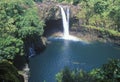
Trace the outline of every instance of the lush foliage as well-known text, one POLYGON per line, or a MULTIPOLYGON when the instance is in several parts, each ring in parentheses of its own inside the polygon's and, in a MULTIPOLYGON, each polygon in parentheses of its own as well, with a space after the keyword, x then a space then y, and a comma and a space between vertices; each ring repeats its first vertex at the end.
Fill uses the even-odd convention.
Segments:
POLYGON ((119 82, 120 78, 120 61, 119 59, 115 60, 113 60, 115 59, 111 60, 106 64, 104 64, 101 68, 97 69, 94 69, 89 72, 86 72, 82 70, 71 70, 67 68, 66 68, 62 71, 57 74, 56 73, 56 78, 57 82, 119 82))
POLYGON ((95 79, 90 75, 86 72, 82 70, 75 70, 75 71, 68 69, 70 68, 65 68, 64 70, 56 75, 56 78, 57 82, 95 82, 95 79))
MULTIPOLYGON (((120 80, 120 60, 119 59, 117 60, 113 59, 115 60, 111 60, 106 64, 104 64, 100 70, 99 69, 98 74, 97 72, 95 77, 97 77, 95 78, 102 80, 100 81, 111 82, 119 82, 120 80)), ((91 71, 91 73, 92 73, 92 72, 91 71)))
POLYGON ((15 55, 19 54, 22 55, 23 55, 23 49, 22 51, 23 47, 23 41, 14 37, 10 36, 6 36, 8 37, 0 38, 0 59, 13 59, 15 55))
POLYGON ((23 82, 23 78, 20 78, 22 77, 18 74, 17 70, 10 62, 6 61, 0 61, 0 82, 23 82))
MULTIPOLYGON (((120 32, 120 9, 119 4, 120 6, 120 0, 50 0, 48 1, 52 1, 62 3, 67 3, 75 5, 79 5, 80 9, 81 9, 78 14, 77 17, 81 22, 80 25, 89 25, 98 27, 103 28, 109 29, 120 32)), ((48 0, 43 0, 42 0, 44 2, 48 0)), ((40 0, 36 0, 38 1, 40 0)))
POLYGON ((12 59, 16 56, 14 55, 23 55, 24 52, 23 48, 23 44, 25 41, 25 39, 29 37, 29 38, 33 38, 34 37, 35 39, 35 36, 40 37, 42 35, 43 31, 43 27, 44 23, 39 19, 38 12, 36 11, 38 11, 36 6, 33 0, 28 0, 30 1, 26 0, 0 0, 0 59, 12 59))
POLYGON ((103 28, 110 29, 117 31, 120 31, 120 22, 119 24, 120 19, 119 21, 120 15, 120 9, 119 4, 120 6, 120 1, 118 0, 83 0, 78 4, 81 6, 81 10, 79 14, 78 13, 78 17, 81 21, 82 19, 82 25, 89 25, 103 28))

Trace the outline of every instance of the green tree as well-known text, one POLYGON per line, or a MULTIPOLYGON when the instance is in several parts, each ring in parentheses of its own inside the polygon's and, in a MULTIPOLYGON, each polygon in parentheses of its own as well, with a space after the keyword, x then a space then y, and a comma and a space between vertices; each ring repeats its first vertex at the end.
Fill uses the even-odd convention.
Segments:
POLYGON ((118 58, 117 60, 113 59, 108 62, 108 63, 103 65, 99 73, 102 77, 104 81, 105 79, 106 81, 106 79, 111 82, 119 82, 120 78, 120 61, 118 58))
POLYGON ((108 3, 105 1, 99 1, 95 3, 94 6, 94 11, 95 13, 100 14, 104 12, 106 9, 107 11, 108 3))
MULTIPOLYGON (((39 19, 39 17, 37 7, 34 1, 32 0, 27 1, 29 0, 0 0, 0 31, 0 59, 12 59, 16 56, 14 55, 19 55, 23 54, 23 52, 25 48, 23 48, 23 45, 29 41, 30 41, 30 39, 36 38, 40 37, 43 33, 43 30, 44 22, 39 19), (25 39, 28 38, 29 38, 29 40, 25 39)), ((33 44, 35 41, 34 39, 34 41, 33 44)))
POLYGON ((19 39, 15 38, 11 36, 5 36, 7 37, 0 38, 0 60, 5 59, 12 60, 15 56, 16 55, 23 55, 23 41, 19 39))
POLYGON ((110 11, 109 15, 110 19, 112 19, 113 20, 115 25, 114 28, 116 30, 120 32, 120 21, 119 23, 120 19, 120 7, 118 6, 114 6, 110 11))
POLYGON ((105 64, 104 63, 102 67, 95 69, 91 70, 90 72, 86 72, 82 70, 71 70, 68 68, 63 69, 63 71, 59 72, 56 76, 56 78, 57 82, 119 82, 120 80, 120 60, 118 59, 113 59, 109 61, 109 62, 105 64))

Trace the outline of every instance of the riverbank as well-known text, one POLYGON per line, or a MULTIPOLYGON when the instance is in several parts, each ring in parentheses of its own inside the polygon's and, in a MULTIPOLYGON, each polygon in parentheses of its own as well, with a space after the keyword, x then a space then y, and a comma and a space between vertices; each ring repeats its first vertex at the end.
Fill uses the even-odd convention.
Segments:
MULTIPOLYGON (((108 30, 103 28, 96 27, 86 26, 82 26, 80 27, 78 28, 80 29, 70 29, 70 35, 76 36, 78 38, 82 39, 84 41, 89 42, 93 42, 97 41, 105 43, 110 43, 118 45, 120 45, 120 33, 116 31, 112 30, 108 30)), ((47 30, 48 36, 46 33, 47 38, 52 36, 54 37, 58 37, 61 36, 59 37, 63 36, 63 32, 60 30, 59 32, 58 29, 55 33, 55 30, 52 34, 52 30, 53 29, 49 30, 49 33, 47 30)))
POLYGON ((86 40, 90 42, 97 41, 104 42, 104 43, 108 42, 113 44, 120 45, 120 32, 108 29, 98 27, 92 26, 81 26, 79 29, 75 30, 76 29, 72 30, 74 29, 71 30, 71 34, 80 38, 84 40, 86 40))

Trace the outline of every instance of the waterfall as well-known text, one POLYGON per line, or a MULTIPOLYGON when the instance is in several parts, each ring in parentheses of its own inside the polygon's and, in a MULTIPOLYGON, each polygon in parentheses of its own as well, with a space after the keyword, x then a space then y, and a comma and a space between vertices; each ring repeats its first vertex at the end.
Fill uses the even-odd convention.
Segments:
POLYGON ((64 34, 64 38, 67 38, 69 35, 69 8, 67 8, 67 12, 64 11, 63 7, 60 6, 62 17, 63 24, 64 34))
POLYGON ((61 10, 62 19, 63 25, 63 31, 64 29, 63 33, 64 31, 64 36, 61 38, 63 39, 75 41, 81 41, 83 40, 79 40, 81 39, 71 35, 69 35, 69 18, 70 12, 69 11, 69 7, 65 7, 67 8, 66 11, 64 10, 62 6, 59 5, 59 6, 61 10))

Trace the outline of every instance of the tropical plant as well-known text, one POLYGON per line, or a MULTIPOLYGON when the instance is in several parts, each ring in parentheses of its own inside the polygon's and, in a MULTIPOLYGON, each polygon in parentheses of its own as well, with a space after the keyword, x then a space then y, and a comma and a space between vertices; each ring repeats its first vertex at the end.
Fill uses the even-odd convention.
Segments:
POLYGON ((120 60, 118 59, 111 59, 113 60, 108 60, 110 61, 106 64, 105 64, 100 68, 94 69, 89 72, 86 72, 82 70, 71 70, 68 68, 63 69, 63 71, 62 71, 57 74, 56 73, 56 78, 57 82, 119 82, 120 80, 120 60))
MULTIPOLYGON (((0 0, 0 6, 1 4, 0 9, 0 59, 12 59, 17 55, 26 54, 22 51, 24 51, 23 45, 24 45, 26 38, 29 38, 29 40, 26 41, 30 41, 30 39, 37 38, 41 36, 43 34, 43 30, 44 22, 39 19, 38 11, 34 1, 32 0, 27 1, 29 0, 0 0)), ((35 43, 35 40, 34 41, 35 43)))
POLYGON ((12 60, 15 56, 16 55, 23 55, 23 41, 19 39, 15 38, 11 36, 5 36, 7 37, 0 38, 0 60, 5 59, 11 60, 10 59, 12 60))

